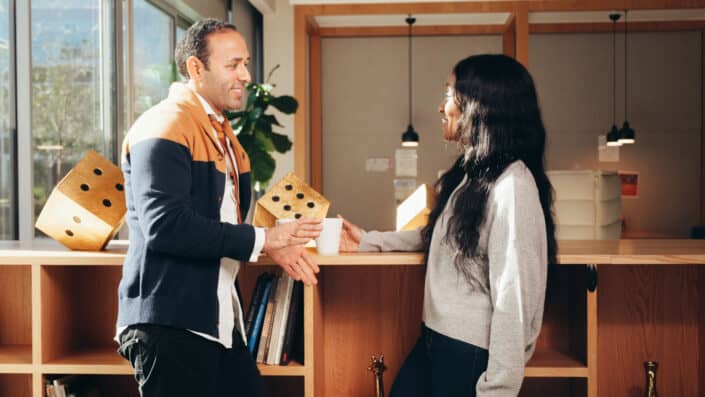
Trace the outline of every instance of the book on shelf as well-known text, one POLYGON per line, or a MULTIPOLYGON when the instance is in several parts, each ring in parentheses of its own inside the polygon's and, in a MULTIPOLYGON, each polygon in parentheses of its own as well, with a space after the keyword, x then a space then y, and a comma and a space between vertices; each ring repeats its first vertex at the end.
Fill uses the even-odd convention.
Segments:
POLYGON ((281 273, 275 308, 273 312, 273 319, 272 330, 267 351, 265 362, 271 365, 278 365, 280 361, 283 339, 283 335, 286 325, 285 321, 287 316, 291 300, 291 295, 294 281, 287 273, 281 273))
POLYGON ((245 323, 245 338, 248 342, 252 334, 252 330, 254 322, 257 312, 264 290, 267 278, 271 276, 267 272, 260 274, 257 278, 256 283, 252 295, 246 316, 245 323))
POLYGON ((264 285, 262 293, 258 302, 257 303, 257 310, 254 316, 251 332, 248 337, 248 348, 254 359, 257 355, 258 351, 258 343, 259 345, 261 331, 263 324, 267 305, 273 284, 274 276, 269 274, 262 281, 264 285))
POLYGON ((267 304, 259 342, 256 360, 257 363, 265 363, 265 361, 271 335, 273 323, 273 313, 276 307, 277 291, 280 287, 280 278, 276 275, 272 281, 272 286, 267 304))
POLYGON ((45 389, 47 397, 99 397, 102 395, 99 389, 93 382, 91 376, 67 375, 49 375, 45 380, 45 389))
POLYGON ((303 362, 303 355, 302 342, 299 337, 303 335, 303 313, 302 309, 303 305, 303 283, 297 280, 293 286, 291 297, 291 301, 287 315, 286 324, 286 328, 284 334, 279 364, 286 365, 293 359, 297 359, 303 362), (302 346, 295 346, 300 342, 302 346))
POLYGON ((246 319, 246 328, 248 348, 256 362, 271 365, 287 364, 293 359, 302 360, 303 349, 301 340, 303 323, 302 315, 303 305, 303 284, 293 279, 286 273, 279 275, 268 273, 264 273, 259 276, 253 289, 246 319))

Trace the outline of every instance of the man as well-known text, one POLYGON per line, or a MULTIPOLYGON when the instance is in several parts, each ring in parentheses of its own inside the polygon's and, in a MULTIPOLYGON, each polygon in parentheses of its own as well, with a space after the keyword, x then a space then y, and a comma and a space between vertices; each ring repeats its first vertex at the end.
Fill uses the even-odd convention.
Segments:
POLYGON ((322 227, 319 220, 305 219, 264 230, 242 223, 248 210, 250 193, 249 159, 233 133, 223 112, 240 108, 244 87, 251 80, 247 67, 250 57, 246 43, 233 25, 210 19, 192 25, 177 47, 175 57, 179 70, 189 81, 171 85, 168 98, 147 111, 134 123, 123 144, 122 166, 125 178, 130 243, 119 288, 118 338, 121 354, 132 364, 142 397, 206 396, 262 396, 263 383, 258 370, 245 345, 241 306, 235 286, 235 279, 241 262, 256 261, 262 250, 291 276, 308 284, 316 283, 317 263, 303 250, 303 244, 318 236, 322 227))

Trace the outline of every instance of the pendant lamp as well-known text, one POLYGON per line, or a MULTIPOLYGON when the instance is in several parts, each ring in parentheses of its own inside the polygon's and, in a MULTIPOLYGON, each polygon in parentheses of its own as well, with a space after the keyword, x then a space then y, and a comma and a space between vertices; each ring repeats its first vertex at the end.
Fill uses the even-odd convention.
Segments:
POLYGON ((622 144, 631 144, 635 143, 635 132, 630 126, 628 121, 627 112, 628 85, 627 64, 628 55, 627 53, 628 35, 627 14, 627 10, 625 10, 625 42, 624 49, 625 47, 624 61, 625 69, 624 73, 625 77, 624 76, 625 81, 624 85, 625 89, 624 96, 624 110, 625 120, 622 127, 619 132, 619 142, 622 144))
POLYGON ((410 15, 405 20, 408 25, 408 67, 409 91, 408 104, 409 102, 408 113, 408 126, 406 131, 402 135, 402 147, 417 147, 419 144, 419 136, 412 124, 412 53, 411 40, 412 26, 415 22, 417 20, 410 15))
POLYGON ((606 145, 608 146, 617 147, 622 145, 619 140, 620 136, 619 131, 616 126, 616 21, 620 18, 620 14, 614 13, 609 15, 610 20, 612 20, 613 24, 613 124, 611 128, 607 134, 607 140, 606 145))

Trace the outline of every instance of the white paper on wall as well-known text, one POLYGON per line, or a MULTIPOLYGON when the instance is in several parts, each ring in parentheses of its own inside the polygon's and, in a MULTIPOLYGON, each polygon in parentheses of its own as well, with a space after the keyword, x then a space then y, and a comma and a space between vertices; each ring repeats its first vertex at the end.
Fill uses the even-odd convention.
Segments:
POLYGON ((611 147, 606 145, 606 135, 599 135, 598 138, 598 158, 600 162, 619 162, 619 147, 611 147))
POLYGON ((401 203, 404 200, 409 196, 416 190, 417 184, 417 180, 414 178, 397 178, 393 180, 394 186, 394 190, 395 200, 397 204, 401 203))
POLYGON ((367 158, 365 165, 365 172, 386 172, 390 170, 392 165, 391 159, 385 157, 383 158, 367 158))
POLYGON ((416 149, 396 149, 395 155, 395 159, 396 177, 410 177, 414 178, 417 177, 417 157, 418 157, 416 149))

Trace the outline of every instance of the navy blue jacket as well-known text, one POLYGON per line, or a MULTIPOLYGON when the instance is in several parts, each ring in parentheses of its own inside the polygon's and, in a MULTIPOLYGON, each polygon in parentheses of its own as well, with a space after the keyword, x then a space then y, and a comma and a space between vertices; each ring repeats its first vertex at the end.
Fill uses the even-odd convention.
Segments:
MULTIPOLYGON (((141 323, 158 324, 201 332, 217 337, 218 312, 217 286, 221 256, 247 262, 252 252, 255 239, 254 227, 246 224, 235 225, 219 221, 224 190, 226 163, 216 144, 209 118, 195 94, 184 84, 174 83, 167 98, 147 111, 134 123, 123 144, 122 158, 130 242, 119 287, 118 327, 141 323)), ((250 201, 250 164, 245 152, 230 131, 233 150, 237 158, 239 173, 238 190, 240 215, 244 220, 250 201)))

